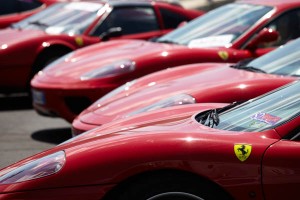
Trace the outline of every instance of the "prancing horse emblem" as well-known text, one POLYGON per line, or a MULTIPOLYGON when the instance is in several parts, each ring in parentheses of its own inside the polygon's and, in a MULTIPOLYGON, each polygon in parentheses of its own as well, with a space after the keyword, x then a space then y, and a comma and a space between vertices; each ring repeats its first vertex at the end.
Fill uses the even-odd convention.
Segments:
POLYGON ((234 146, 234 150, 235 154, 239 160, 243 162, 243 161, 247 160, 251 153, 252 147, 250 144, 235 144, 234 146))

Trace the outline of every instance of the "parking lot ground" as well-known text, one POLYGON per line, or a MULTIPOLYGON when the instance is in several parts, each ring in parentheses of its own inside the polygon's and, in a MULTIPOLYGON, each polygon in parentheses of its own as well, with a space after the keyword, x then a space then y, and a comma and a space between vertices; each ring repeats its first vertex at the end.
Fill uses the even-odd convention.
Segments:
POLYGON ((70 138, 71 136, 70 124, 59 118, 51 118, 40 116, 32 109, 30 97, 23 95, 18 95, 8 97, 0 96, 0 125, 1 129, 0 136, 0 168, 4 167, 26 157, 37 153, 54 146, 70 138))

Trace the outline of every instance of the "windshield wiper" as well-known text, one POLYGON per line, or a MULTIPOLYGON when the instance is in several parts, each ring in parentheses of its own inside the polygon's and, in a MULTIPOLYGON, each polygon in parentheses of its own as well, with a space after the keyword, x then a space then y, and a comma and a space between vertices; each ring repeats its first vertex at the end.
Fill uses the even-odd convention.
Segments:
POLYGON ((267 73, 263 70, 258 68, 256 68, 252 66, 245 66, 244 68, 240 68, 248 71, 254 72, 267 73))
POLYGON ((212 128, 220 123, 219 114, 232 108, 238 105, 239 105, 245 101, 236 101, 238 102, 234 102, 226 106, 221 108, 213 109, 199 113, 196 117, 196 121, 204 125, 212 128))
POLYGON ((230 67, 238 69, 242 69, 246 67, 248 63, 249 64, 253 59, 254 58, 250 58, 242 60, 235 64, 230 66, 230 67))
POLYGON ((49 25, 45 23, 43 23, 39 21, 32 21, 28 23, 34 25, 35 25, 43 27, 48 27, 49 25))
POLYGON ((174 44, 180 44, 176 42, 171 40, 156 40, 156 42, 161 43, 174 44))
POLYGON ((247 64, 251 61, 246 61, 248 60, 241 62, 240 62, 234 65, 229 66, 232 68, 245 70, 249 71, 254 72, 266 73, 267 72, 263 70, 252 66, 248 66, 247 64))
POLYGON ((217 109, 213 109, 208 111, 199 119, 199 123, 203 124, 204 125, 212 128, 216 125, 218 125, 220 121, 219 119, 219 115, 217 111, 217 109))

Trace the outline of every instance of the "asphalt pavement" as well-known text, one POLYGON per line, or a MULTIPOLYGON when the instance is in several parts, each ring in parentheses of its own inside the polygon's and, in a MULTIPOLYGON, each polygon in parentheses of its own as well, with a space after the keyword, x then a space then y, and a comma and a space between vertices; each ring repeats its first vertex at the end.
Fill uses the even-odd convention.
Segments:
POLYGON ((71 134, 70 124, 59 118, 52 118, 40 116, 32 109, 30 97, 23 95, 16 95, 5 97, 0 95, 0 169, 19 160, 42 151, 50 148, 70 138, 71 134))

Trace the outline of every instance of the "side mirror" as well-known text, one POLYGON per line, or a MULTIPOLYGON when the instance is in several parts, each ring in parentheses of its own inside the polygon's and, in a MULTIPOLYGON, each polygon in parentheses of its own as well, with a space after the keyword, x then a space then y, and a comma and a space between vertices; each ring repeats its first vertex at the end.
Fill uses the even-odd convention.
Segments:
POLYGON ((248 49, 252 49, 252 50, 257 48, 260 44, 266 43, 273 42, 277 41, 279 37, 279 33, 275 30, 269 28, 265 28, 262 30, 248 43, 247 48, 248 49))
POLYGON ((177 27, 178 28, 185 26, 188 22, 187 21, 183 21, 179 23, 177 27))
POLYGON ((118 37, 122 36, 122 28, 120 27, 115 27, 111 28, 107 31, 101 34, 100 36, 102 39, 102 41, 107 41, 109 38, 114 37, 118 37))

